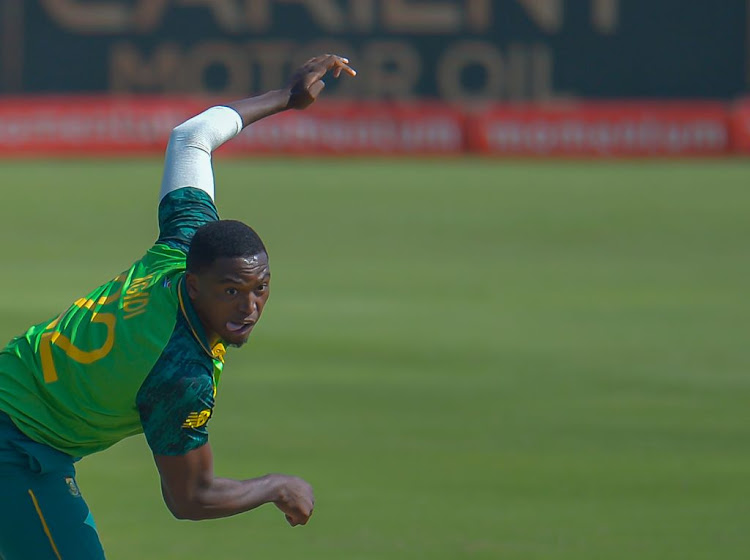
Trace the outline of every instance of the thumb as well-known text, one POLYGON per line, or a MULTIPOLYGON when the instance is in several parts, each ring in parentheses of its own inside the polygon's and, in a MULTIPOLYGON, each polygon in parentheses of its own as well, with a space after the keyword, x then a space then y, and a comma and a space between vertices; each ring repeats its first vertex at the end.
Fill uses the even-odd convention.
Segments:
POLYGON ((309 88, 309 92, 311 96, 315 99, 325 87, 325 83, 322 79, 312 84, 309 88))

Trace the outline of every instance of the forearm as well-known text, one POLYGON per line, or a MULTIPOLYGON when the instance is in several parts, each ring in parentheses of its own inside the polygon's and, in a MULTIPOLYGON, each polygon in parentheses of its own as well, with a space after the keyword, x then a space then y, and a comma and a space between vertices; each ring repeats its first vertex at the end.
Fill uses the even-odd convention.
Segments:
POLYGON ((261 95, 231 102, 225 105, 235 110, 241 116, 243 123, 243 127, 248 126, 254 122, 287 109, 291 94, 289 89, 284 89, 270 91, 261 95))
POLYGON ((214 478, 179 499, 170 494, 167 488, 163 487, 164 499, 171 512, 179 519, 200 520, 226 517, 252 510, 264 504, 276 501, 279 496, 279 481, 275 475, 267 475, 262 477, 245 480, 236 480, 224 478, 214 478))

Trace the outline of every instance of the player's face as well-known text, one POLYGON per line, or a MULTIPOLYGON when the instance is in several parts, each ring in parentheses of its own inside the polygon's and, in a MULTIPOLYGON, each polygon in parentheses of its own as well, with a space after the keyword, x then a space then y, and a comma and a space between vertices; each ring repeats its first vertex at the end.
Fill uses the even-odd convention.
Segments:
POLYGON ((211 266, 199 274, 187 273, 186 279, 189 296, 210 340, 216 337, 233 346, 240 346, 246 342, 253 328, 260 318, 265 304, 269 296, 270 272, 267 253, 262 253, 249 257, 227 258, 217 258, 211 266))

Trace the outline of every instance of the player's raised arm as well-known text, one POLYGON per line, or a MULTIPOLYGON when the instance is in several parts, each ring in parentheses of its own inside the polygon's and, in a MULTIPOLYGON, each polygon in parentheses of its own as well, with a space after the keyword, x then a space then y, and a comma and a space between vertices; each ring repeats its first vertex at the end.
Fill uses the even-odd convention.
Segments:
POLYGON ((235 101, 223 106, 212 107, 174 128, 170 136, 165 158, 165 163, 160 193, 159 220, 160 233, 158 242, 186 251, 197 228, 220 217, 214 204, 214 178, 212 164, 212 154, 214 150, 237 135, 245 127, 263 118, 288 109, 304 109, 313 103, 325 86, 323 79, 328 73, 336 79, 343 73, 353 76, 357 74, 348 64, 348 59, 339 56, 327 54, 310 59, 293 73, 286 87, 249 98, 235 101))
POLYGON ((160 199, 175 190, 186 187, 193 187, 204 191, 214 198, 214 181, 211 163, 211 155, 214 150, 238 134, 245 127, 261 119, 288 109, 304 109, 313 103, 325 86, 323 79, 329 73, 336 79, 343 73, 353 76, 357 74, 348 64, 348 59, 335 55, 327 54, 310 59, 294 72, 285 88, 229 103, 225 106, 212 107, 175 128, 172 132, 167 149, 160 199))

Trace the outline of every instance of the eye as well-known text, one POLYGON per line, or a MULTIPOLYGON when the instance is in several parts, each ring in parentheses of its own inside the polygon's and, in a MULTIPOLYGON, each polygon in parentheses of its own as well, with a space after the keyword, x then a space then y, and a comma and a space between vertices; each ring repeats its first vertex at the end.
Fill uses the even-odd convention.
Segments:
POLYGON ((226 294, 230 296, 235 296, 238 292, 239 291, 235 288, 227 288, 225 291, 226 294))
POLYGON ((256 290, 257 293, 265 293, 268 289, 268 285, 269 284, 265 283, 257 287, 256 290))

